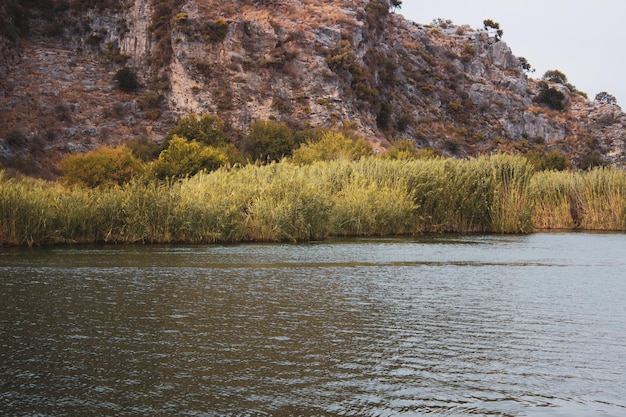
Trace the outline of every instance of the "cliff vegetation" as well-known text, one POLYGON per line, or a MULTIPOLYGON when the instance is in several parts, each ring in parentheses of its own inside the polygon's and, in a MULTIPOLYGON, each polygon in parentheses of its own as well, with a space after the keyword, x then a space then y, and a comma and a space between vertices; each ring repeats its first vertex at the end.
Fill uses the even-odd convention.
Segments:
POLYGON ((500 152, 525 154, 534 159, 565 158, 567 166, 583 169, 601 165, 624 166, 624 113, 606 91, 592 99, 569 83, 563 72, 554 69, 539 79, 531 78, 532 65, 511 51, 497 22, 486 19, 484 28, 471 28, 440 19, 428 24, 416 24, 401 17, 401 2, 384 0, 336 1, 306 0, 302 1, 116 0, 2 0, 0 4, 0 164, 6 171, 54 179, 63 173, 60 162, 69 155, 79 155, 104 147, 130 146, 136 156, 156 160, 173 138, 171 130, 190 115, 219 119, 222 142, 210 144, 219 152, 207 159, 230 162, 275 160, 292 154, 304 142, 320 138, 315 129, 327 129, 363 140, 379 154, 398 144, 454 158, 476 157, 500 152), (267 123, 280 125, 283 133, 261 132, 267 123))

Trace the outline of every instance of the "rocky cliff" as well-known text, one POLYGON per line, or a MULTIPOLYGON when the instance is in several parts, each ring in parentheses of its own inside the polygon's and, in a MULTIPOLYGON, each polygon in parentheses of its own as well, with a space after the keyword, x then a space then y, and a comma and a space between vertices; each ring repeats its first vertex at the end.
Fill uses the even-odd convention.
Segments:
POLYGON ((412 140, 418 148, 429 147, 449 156, 464 157, 500 151, 521 152, 559 150, 580 168, 602 163, 624 166, 626 157, 624 141, 626 116, 617 105, 590 100, 570 85, 529 78, 523 64, 503 41, 482 29, 458 26, 442 21, 427 25, 414 23, 393 12, 386 0, 334 1, 310 0, 222 1, 200 0, 56 0, 52 2, 3 0, 0 4, 4 17, 0 56, 0 159, 3 165, 36 174, 54 176, 54 164, 65 154, 139 138, 159 142, 176 119, 191 113, 220 115, 235 140, 243 135, 251 122, 258 119, 282 120, 297 130, 312 127, 348 128, 358 132, 381 152, 396 140, 412 140), (138 74, 139 88, 121 92, 113 78, 124 66, 138 74))

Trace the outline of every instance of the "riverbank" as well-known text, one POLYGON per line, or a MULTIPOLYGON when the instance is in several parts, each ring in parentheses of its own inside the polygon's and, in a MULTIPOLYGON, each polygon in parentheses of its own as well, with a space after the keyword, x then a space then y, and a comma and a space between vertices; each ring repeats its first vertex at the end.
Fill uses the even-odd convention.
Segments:
POLYGON ((549 229, 626 231, 626 172, 611 168, 600 168, 583 172, 538 172, 523 156, 497 155, 470 160, 437 159, 421 160, 384 160, 371 157, 357 162, 343 161, 318 162, 302 166, 287 162, 258 166, 253 165, 204 173, 182 180, 163 182, 134 181, 122 187, 99 189, 79 187, 68 188, 56 183, 0 176, 0 241, 2 245, 19 246, 78 243, 194 243, 292 241, 320 240, 333 236, 372 236, 454 232, 523 233, 549 229))

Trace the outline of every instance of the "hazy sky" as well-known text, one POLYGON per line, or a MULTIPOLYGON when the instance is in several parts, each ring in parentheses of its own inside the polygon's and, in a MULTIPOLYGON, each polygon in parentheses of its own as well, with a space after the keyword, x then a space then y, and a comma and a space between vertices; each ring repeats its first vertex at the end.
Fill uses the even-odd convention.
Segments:
POLYGON ((473 28, 483 28, 483 19, 491 19, 499 23, 504 33, 502 38, 511 48, 515 56, 524 56, 537 71, 531 77, 540 78, 549 69, 558 69, 568 76, 568 81, 593 99, 598 92, 606 91, 615 96, 620 104, 626 104, 626 1, 621 0, 429 0, 404 0, 400 13, 410 20, 420 23, 431 23, 434 18, 450 19, 457 25, 467 24, 473 28))

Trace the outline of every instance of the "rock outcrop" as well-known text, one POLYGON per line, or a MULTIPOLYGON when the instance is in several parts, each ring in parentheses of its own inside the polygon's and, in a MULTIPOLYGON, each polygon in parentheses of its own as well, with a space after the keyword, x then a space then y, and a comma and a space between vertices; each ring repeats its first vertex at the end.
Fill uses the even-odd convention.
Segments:
POLYGON ((396 140, 411 140, 419 147, 430 147, 450 156, 465 157, 500 151, 518 152, 560 150, 580 167, 602 162, 624 167, 626 156, 624 140, 626 116, 618 106, 588 100, 572 87, 530 79, 509 47, 484 31, 442 22, 425 25, 406 20, 399 14, 390 12, 386 0, 337 1, 305 0, 244 1, 176 0, 156 2, 152 0, 100 1, 98 8, 70 4, 53 15, 68 24, 52 32, 50 20, 35 10, 29 23, 30 34, 13 41, 2 38, 0 86, 0 159, 2 163, 28 172, 54 174, 54 163, 67 152, 80 152, 104 144, 118 144, 139 136, 159 142, 176 119, 189 113, 218 115, 225 121, 233 138, 244 134, 251 121, 270 118, 288 123, 294 130, 318 126, 354 129, 382 151, 396 140), (125 66, 136 69, 142 88, 128 94, 118 90, 113 79, 116 71, 125 66), (541 93, 548 88, 563 94, 557 109, 543 102, 541 93))

